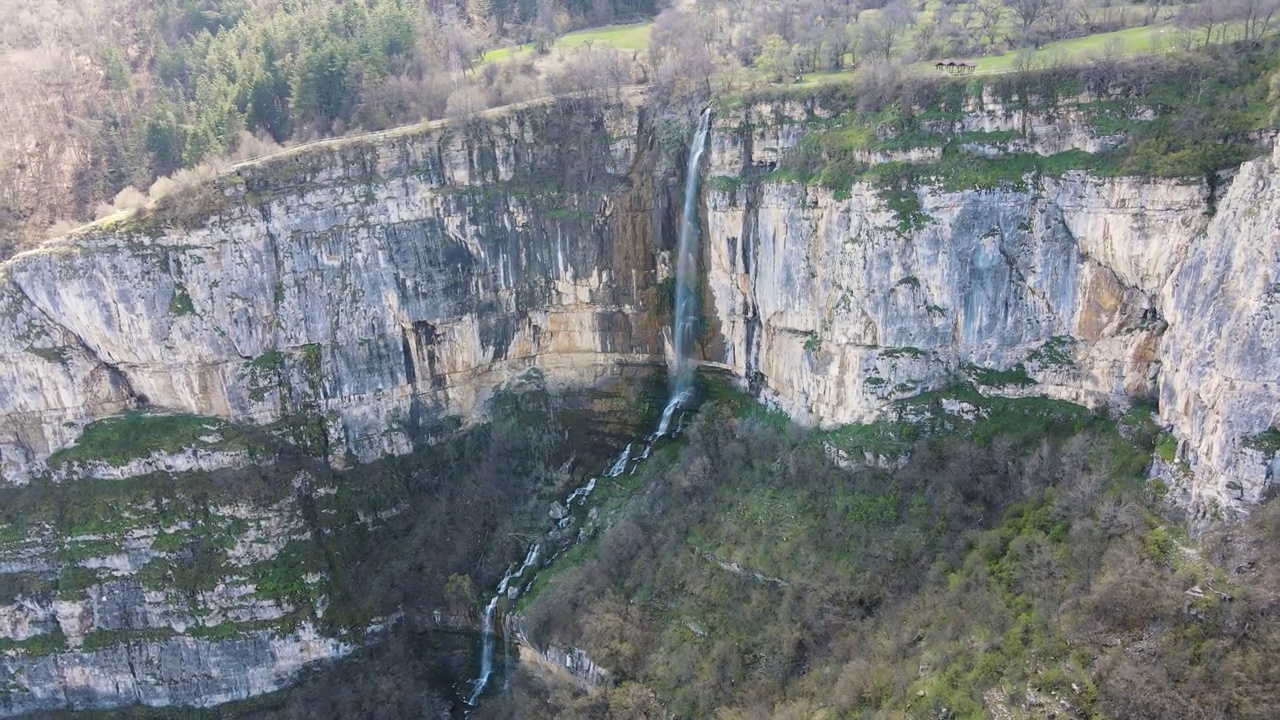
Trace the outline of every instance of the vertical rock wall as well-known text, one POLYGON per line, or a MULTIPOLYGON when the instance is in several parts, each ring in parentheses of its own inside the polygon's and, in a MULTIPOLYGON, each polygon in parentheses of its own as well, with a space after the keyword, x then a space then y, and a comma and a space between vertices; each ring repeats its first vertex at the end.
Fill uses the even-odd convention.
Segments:
POLYGON ((263 423, 299 416, 320 427, 331 458, 363 460, 405 450, 444 419, 474 417, 494 385, 526 367, 540 366, 554 384, 590 384, 620 364, 662 362, 661 321, 653 312, 657 249, 668 201, 666 186, 654 174, 655 150, 635 106, 577 100, 521 110, 499 118, 305 146, 240 168, 150 217, 111 220, 9 261, 0 270, 0 476, 5 484, 22 484, 50 452, 75 438, 84 422, 134 404, 263 423))
MULTIPOLYGON (((1131 178, 1095 178, 1078 171, 1055 177, 1027 176, 1023 188, 946 190, 931 184, 899 189, 858 182, 840 196, 828 189, 763 177, 802 137, 813 108, 785 105, 748 108, 719 119, 706 206, 707 309, 724 341, 706 355, 731 367, 792 416, 823 426, 872 420, 891 401, 960 381, 975 383, 986 393, 1051 395, 1091 405, 1158 399, 1161 419, 1181 440, 1178 462, 1166 469, 1185 499, 1202 512, 1245 508, 1261 498, 1276 472, 1280 445, 1280 351, 1275 348, 1280 246, 1275 195, 1276 160, 1268 158, 1244 165, 1211 220, 1205 190, 1199 183, 1131 178), (909 221, 890 201, 894 193, 913 194, 921 216, 909 221)), ((1050 143, 1052 151, 1096 145, 1065 113, 1060 118, 1022 118, 1031 145, 1050 143)))
MULTIPOLYGON (((553 384, 591 384, 626 364, 663 362, 662 274, 678 163, 662 164, 643 112, 630 104, 568 101, 453 127, 432 126, 308 146, 241 167, 192 198, 201 206, 109 221, 6 263, 0 273, 0 472, 7 484, 20 484, 89 420, 140 403, 261 423, 305 417, 337 462, 402 452, 444 423, 474 417, 491 387, 515 372, 538 365, 553 384)), ((827 425, 873 419, 887 402, 959 380, 975 381, 989 392, 1044 393, 1095 405, 1130 398, 1160 399, 1161 417, 1183 441, 1173 472, 1194 497, 1235 508, 1259 500, 1270 482, 1280 438, 1271 402, 1277 367, 1270 345, 1277 231, 1270 222, 1272 159, 1246 164, 1210 220, 1204 188, 1198 183, 1093 177, 1077 171, 997 189, 892 188, 918 205, 918 218, 905 217, 881 186, 859 183, 842 192, 765 178, 822 111, 781 102, 725 112, 713 132, 704 205, 707 327, 699 345, 706 359, 725 364, 798 419, 827 425)), ((983 98, 950 130, 1021 133, 1020 138, 968 149, 979 154, 1106 149, 1115 139, 1096 136, 1078 109, 1035 115, 983 98)), ((929 160, 908 150, 863 161, 929 160)))

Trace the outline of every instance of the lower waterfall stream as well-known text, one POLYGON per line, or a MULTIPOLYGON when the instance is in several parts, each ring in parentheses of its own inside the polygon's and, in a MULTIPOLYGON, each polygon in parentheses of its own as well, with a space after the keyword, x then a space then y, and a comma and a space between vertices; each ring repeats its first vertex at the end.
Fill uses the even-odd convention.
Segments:
MULTIPOLYGON (((468 706, 475 707, 488 685, 492 676, 494 661, 493 656, 496 642, 495 621, 498 606, 504 596, 515 601, 531 587, 536 576, 525 579, 524 574, 538 564, 542 551, 542 540, 530 544, 523 562, 509 570, 498 583, 495 594, 486 606, 482 617, 480 671, 477 678, 471 682, 471 689, 466 701, 468 706)), ((600 477, 592 476, 584 485, 573 490, 566 498, 563 506, 568 511, 576 504, 585 506, 596 487, 600 478, 615 478, 635 472, 641 461, 647 458, 658 441, 669 433, 655 432, 646 438, 644 451, 637 457, 633 457, 632 450, 636 443, 629 443, 600 477)), ((567 515, 556 523, 557 528, 566 527, 572 518, 567 515)), ((548 558, 548 562, 557 558, 558 554, 548 558)), ((664 418, 668 418, 668 413, 664 409, 664 418)), ((666 410, 672 410, 670 403, 666 410)), ((504 631, 504 639, 509 635, 504 631)))
MULTIPOLYGON (((698 204, 699 169, 710 131, 711 112, 709 107, 702 112, 690 148, 685 179, 681 224, 676 260, 676 288, 672 324, 673 363, 670 397, 662 412, 657 429, 644 440, 644 450, 637 456, 633 455, 634 442, 628 444, 602 475, 606 478, 616 478, 635 470, 639 463, 649 457, 655 444, 664 437, 679 434, 681 424, 677 419, 693 399, 693 366, 690 360, 689 346, 693 340, 697 314, 697 260, 699 243, 698 204)), ((516 600, 532 586, 534 578, 524 579, 524 574, 538 563, 542 540, 530 544, 523 562, 506 573, 497 585, 495 594, 485 608, 483 617, 479 676, 472 682, 466 705, 476 707, 492 676, 495 639, 495 618, 498 606, 505 594, 509 600, 516 600)), ((565 514, 557 523, 556 528, 564 528, 573 520, 567 513, 575 503, 585 505, 596 488, 598 477, 591 477, 586 484, 572 491, 564 501, 565 514)), ((552 562, 559 554, 546 559, 552 562)))

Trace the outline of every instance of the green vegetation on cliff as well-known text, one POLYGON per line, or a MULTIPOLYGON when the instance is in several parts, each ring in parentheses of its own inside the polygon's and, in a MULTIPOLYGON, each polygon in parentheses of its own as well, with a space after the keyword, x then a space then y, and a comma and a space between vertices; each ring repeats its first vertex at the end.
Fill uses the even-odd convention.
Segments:
POLYGON ((1280 65, 1280 53, 1271 48, 1219 47, 1194 53, 1101 65, 1049 68, 978 79, 867 77, 849 85, 791 90, 765 95, 805 101, 817 113, 806 122, 811 128, 773 174, 774 179, 811 181, 845 194, 859 180, 874 183, 899 218, 905 232, 922 222, 913 202, 914 188, 932 184, 946 190, 1020 188, 1039 177, 1056 177, 1074 169, 1098 175, 1129 175, 1194 179, 1216 187, 1217 175, 1262 152, 1258 135, 1274 128, 1272 79, 1280 65), (997 132, 959 131, 965 113, 1023 112, 1055 122, 1074 122, 1108 148, 1094 153, 1066 147, 1045 155, 1032 149, 1047 138, 1038 137, 1033 123, 997 132), (999 108, 984 107, 994 101, 999 108))
POLYGON ((266 450, 259 439, 255 441, 253 431, 216 418, 187 414, 168 414, 135 412, 95 421, 87 425, 75 443, 54 453, 47 463, 52 470, 71 464, 103 463, 110 466, 119 466, 135 459, 145 458, 155 453, 177 453, 193 449, 212 450, 266 450))
POLYGON ((706 406, 676 453, 648 465, 646 487, 574 565, 543 572, 545 584, 524 612, 534 641, 577 646, 618 674, 619 685, 578 697, 528 678, 480 712, 485 717, 772 717, 1032 717, 1051 703, 1062 718, 1159 718, 1199 714, 1265 718, 1277 711, 1268 667, 1280 644, 1274 599, 1280 580, 1280 555, 1266 539, 1280 520, 1280 506, 1265 506, 1244 527, 1191 542, 1160 515, 1159 491, 1144 480, 1159 430, 1143 408, 1116 418, 1067 403, 1037 398, 990 398, 963 388, 904 401, 887 421, 825 433, 797 428, 732 399, 706 406))
MULTIPOLYGON (((404 612, 415 631, 436 624, 465 627, 476 621, 477 601, 461 602, 448 591, 450 578, 464 578, 473 587, 491 587, 510 560, 524 552, 527 532, 545 530, 547 505, 608 460, 619 439, 637 435, 661 409, 661 377, 610 393, 594 391, 555 397, 533 372, 491 399, 492 422, 443 435, 410 455, 336 471, 292 445, 211 418, 133 413, 93 424, 55 465, 68 476, 57 482, 42 476, 25 487, 0 490, 0 561, 33 569, 0 574, 0 603, 105 600, 140 589, 150 594, 147 602, 189 613, 196 624, 177 631, 166 625, 121 628, 96 626, 84 639, 86 651, 183 635, 219 640, 268 631, 283 635, 309 620, 326 635, 358 642, 373 621, 404 612), (212 449, 255 448, 257 465, 214 472, 156 473, 111 481, 77 477, 77 466, 94 460, 118 463, 156 451, 178 452, 190 447, 212 449), (241 603, 274 602, 285 615, 276 620, 238 620, 219 603, 241 603)), ((66 649, 62 635, 47 633, 2 647, 28 658, 66 649)))

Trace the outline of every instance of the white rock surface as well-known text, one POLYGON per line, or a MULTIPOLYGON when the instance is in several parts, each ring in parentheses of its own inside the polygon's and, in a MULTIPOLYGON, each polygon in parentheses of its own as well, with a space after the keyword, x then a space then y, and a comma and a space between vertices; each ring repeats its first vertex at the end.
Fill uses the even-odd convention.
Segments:
POLYGON ((1257 502, 1280 477, 1280 456, 1251 447, 1251 439, 1280 426, 1280 150, 1273 157, 1245 164, 1235 178, 1207 230, 1184 249, 1161 292, 1160 301, 1171 327, 1162 347, 1161 416, 1183 441, 1179 454, 1195 474, 1197 480, 1188 490, 1194 500, 1218 501, 1225 508, 1239 508, 1257 502))
MULTIPOLYGON (((645 177, 630 185, 637 115, 633 107, 533 108, 463 134, 436 128, 374 142, 321 144, 234 171, 212 220, 191 229, 108 222, 0 265, 0 484, 24 484, 47 455, 73 440, 87 421, 139 404, 262 424, 302 410, 325 418, 334 462, 400 453, 445 417, 475 418, 495 385, 533 365, 541 368, 552 386, 589 384, 624 363, 660 361, 660 324, 640 306, 651 299, 655 262, 649 243, 655 201, 645 177), (549 145, 550 126, 570 131, 582 123, 574 149, 549 145)), ((80 468, 78 474, 105 478, 156 470, 239 464, 241 457, 146 458, 123 468, 80 468)))
POLYGON ((152 706, 208 707, 271 692, 287 685, 306 664, 346 656, 354 647, 320 635, 313 626, 306 624, 279 638, 270 630, 235 639, 215 641, 201 638, 179 637, 144 643, 115 645, 95 652, 68 652, 34 658, 0 656, 0 676, 6 680, 9 692, 0 693, 0 712, 13 715, 49 708, 108 708, 135 703, 152 706))
POLYGON ((240 469, 252 464, 248 451, 220 451, 197 448, 187 448, 176 452, 154 452, 146 457, 131 459, 118 465, 102 461, 83 464, 72 462, 51 472, 51 477, 57 481, 79 478, 88 478, 102 480, 115 480, 141 476, 156 473, 167 473, 212 472, 220 470, 240 469))
MULTIPOLYGON (((1244 165, 1209 221, 1206 190, 1194 183, 1126 178, 1100 179, 1073 172, 1060 179, 1028 178, 1028 189, 945 191, 929 187, 913 188, 927 221, 905 230, 876 187, 858 183, 845 199, 795 182, 712 186, 706 202, 708 306, 724 339, 721 361, 794 417, 824 426, 872 420, 892 400, 973 376, 972 366, 1004 370, 1022 365, 1036 385, 988 389, 1008 394, 1042 393, 1091 405, 1141 397, 1160 399, 1160 418, 1183 440, 1181 456, 1191 470, 1179 490, 1197 512, 1243 511, 1262 497, 1280 470, 1280 458, 1250 440, 1280 424, 1280 350, 1276 346, 1280 296, 1280 159, 1267 158, 1244 165), (1056 343, 1069 362, 1051 357, 1056 343)), ((741 116, 721 121, 710 161, 711 174, 729 175, 769 166, 801 133, 770 131, 768 123, 749 123, 750 133, 738 131, 741 116)), ((1022 118, 1059 144, 1041 150, 1094 149, 1080 133, 1079 119, 1069 113, 1050 119, 1022 118)), ((975 129, 1007 129, 1011 117, 999 112, 975 129)))

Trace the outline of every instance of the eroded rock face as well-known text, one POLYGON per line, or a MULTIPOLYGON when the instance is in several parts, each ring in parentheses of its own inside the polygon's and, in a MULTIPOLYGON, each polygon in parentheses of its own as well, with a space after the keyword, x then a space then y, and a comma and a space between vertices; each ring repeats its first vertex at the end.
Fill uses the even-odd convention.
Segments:
MULTIPOLYGON (((707 358, 729 366, 790 415, 825 426, 872 420, 890 401, 965 379, 1000 394, 1045 394, 1091 405, 1159 398, 1161 420, 1182 440, 1178 489, 1197 512, 1240 511, 1262 498, 1277 469, 1280 415, 1280 353, 1275 348, 1280 287, 1280 223, 1273 186, 1280 176, 1275 158, 1245 164, 1210 221, 1207 192, 1201 184, 1128 178, 1097 179, 1076 171, 1058 179, 1027 178, 1027 189, 945 191, 934 187, 888 188, 855 183, 846 198, 800 183, 750 182, 802 137, 803 112, 792 105, 753 110, 784 121, 780 127, 756 121, 751 109, 720 122, 709 171, 730 182, 711 182, 706 204, 707 311, 721 336, 706 344, 707 358), (915 216, 894 210, 893 193, 909 193, 915 216)), ((1019 121, 1053 130, 1054 148, 1092 147, 1065 118, 1019 121)))
POLYGON ((1005 370, 1020 365, 1051 394, 1091 405, 1111 397, 1154 397, 1159 364, 1155 351, 1165 325, 1156 306, 1162 263, 1142 256, 1150 248, 1185 248, 1202 225, 1198 189, 1179 185, 1128 185, 1076 176, 1047 183, 1038 191, 920 192, 923 228, 903 229, 873 186, 856 185, 849 199, 835 199, 830 192, 795 184, 765 185, 755 192, 713 193, 708 202, 710 232, 711 296, 726 339, 724 362, 745 375, 761 373, 775 399, 792 414, 828 425, 870 420, 886 402, 951 382, 970 367, 1005 370), (1139 203, 1149 214, 1145 226, 1135 227, 1127 202, 1139 203))
MULTIPOLYGON (((106 521, 130 529, 112 534, 101 530, 67 538, 40 522, 19 538, 7 537, 0 545, 0 568, 8 596, 15 585, 27 584, 0 607, 0 638, 12 646, 0 654, 0 715, 61 708, 107 708, 130 704, 209 706, 277 690, 287 685, 305 665, 346 656, 362 640, 358 635, 341 639, 323 636, 296 594, 280 590, 281 577, 311 595, 324 593, 325 577, 300 570, 282 576, 277 568, 288 567, 287 548, 304 546, 312 538, 295 495, 285 493, 283 500, 267 506, 213 505, 202 509, 199 528, 149 501, 132 502, 106 521), (189 548, 192 543, 212 543, 225 561, 198 570, 189 548)), ((382 618, 364 628, 370 636, 396 618, 382 618)), ((303 473, 294 483, 311 482, 303 473)))
POLYGON ((1178 456, 1196 476, 1188 491, 1194 499, 1220 499, 1230 507, 1245 507, 1260 500, 1280 477, 1280 436, 1275 428, 1280 427, 1280 153, 1242 166, 1206 231, 1183 249, 1159 299, 1171 326, 1160 351, 1164 365, 1160 386, 1161 417, 1172 424, 1181 441, 1178 456))
POLYGON ((542 368, 552 383, 588 385, 619 363, 661 361, 660 320, 650 312, 666 192, 654 182, 652 159, 635 107, 569 101, 455 129, 435 128, 311 147, 243 167, 221 179, 217 191, 179 200, 204 204, 191 228, 167 226, 161 219, 107 223, 8 261, 0 272, 0 471, 3 484, 23 484, 45 456, 75 438, 84 422, 138 403, 257 423, 303 414, 323 423, 330 455, 336 462, 403 452, 445 417, 473 418, 495 384, 533 365, 542 368))
MULTIPOLYGON (((223 446, 212 422, 201 447, 140 449, 136 455, 99 458, 90 451, 45 462, 93 420, 140 405, 244 422, 306 428, 306 447, 339 464, 406 452, 419 442, 478 418, 495 388, 534 369, 549 390, 630 383, 663 360, 662 319, 655 309, 669 194, 679 179, 656 172, 657 154, 638 108, 625 103, 566 102, 456 128, 435 126, 313 146, 240 168, 188 196, 152 217, 104 223, 0 265, 0 485, 23 485, 39 474, 53 480, 131 483, 130 478, 246 472, 270 458, 223 446)), ((280 689, 307 664, 342 657, 389 618, 336 640, 316 630, 328 606, 326 569, 299 561, 312 537, 292 498, 314 482, 300 475, 279 505, 204 507, 200 528, 144 501, 120 519, 129 527, 68 537, 40 525, 15 538, 0 532, 0 573, 32 586, 12 592, 8 583, 0 610, 0 715, 63 707, 101 708, 132 704, 209 706, 280 689), (220 561, 215 569, 192 566, 197 541, 215 532, 220 561)), ((360 522, 376 526, 401 509, 388 507, 360 522)))
POLYGON ((342 657, 353 648, 338 640, 321 636, 308 624, 281 636, 270 629, 223 641, 181 636, 150 642, 113 645, 98 651, 63 653, 33 659, 0 657, 0 671, 11 685, 0 697, 0 712, 15 715, 33 711, 72 707, 79 709, 108 708, 130 705, 207 707, 267 693, 287 685, 306 664, 342 657))
MULTIPOLYGON (((429 128, 315 146, 240 168, 205 195, 209 218, 184 227, 155 220, 108 223, 14 259, 0 268, 0 478, 10 486, 24 483, 89 421, 140 404, 258 423, 302 416, 318 424, 329 459, 336 464, 403 452, 449 422, 475 420, 495 385, 534 366, 552 386, 586 386, 664 358, 663 284, 681 163, 661 159, 641 110, 621 104, 540 107, 467 128, 429 128)), ((875 419, 890 401, 965 380, 992 394, 1046 394, 1092 405, 1158 398, 1161 419, 1181 440, 1174 471, 1183 498, 1198 511, 1243 510, 1265 494, 1280 466, 1279 354, 1275 349, 1280 262, 1275 158, 1245 164, 1210 218, 1206 189, 1195 183, 1088 177, 1028 178, 1023 189, 955 190, 854 185, 847 194, 759 178, 804 136, 811 108, 781 103, 719 118, 711 137, 703 208, 704 334, 699 351, 802 422, 830 425, 875 419)), ((974 152, 1103 150, 1112 140, 1093 136, 1080 113, 1029 116, 987 102, 971 107, 955 131, 1022 131, 1026 136, 974 152)), ((71 642, 116 616, 97 606, 14 604, 0 608, 0 631, 23 642, 56 628, 71 642)), ((191 452, 76 470, 108 482, 137 472, 234 468, 243 457, 191 452)), ((185 609, 163 610, 144 595, 127 627, 183 627, 185 609)), ((34 544, 0 557, 0 572, 49 572, 51 562, 34 544)), ((273 610, 221 595, 207 600, 238 623, 267 618, 273 610)), ((147 545, 93 560, 127 576, 153 559, 147 545)), ((244 541, 245 562, 264 562, 276 536, 263 529, 266 544, 244 541)), ((213 658, 221 649, 162 650, 163 640, 146 651, 213 658)), ((71 688, 73 680, 32 664, 27 671, 71 688)), ((126 598, 142 590, 122 584, 110 591, 126 598)))

